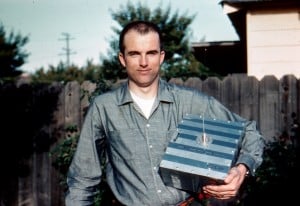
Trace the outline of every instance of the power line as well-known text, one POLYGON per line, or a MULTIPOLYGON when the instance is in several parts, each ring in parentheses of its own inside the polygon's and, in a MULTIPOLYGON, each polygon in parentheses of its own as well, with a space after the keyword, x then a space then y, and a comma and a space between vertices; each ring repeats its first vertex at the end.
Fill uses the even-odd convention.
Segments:
POLYGON ((70 45, 69 41, 75 39, 71 37, 69 33, 63 33, 61 34, 65 37, 61 39, 58 40, 62 40, 66 42, 66 47, 64 48, 62 48, 65 52, 62 54, 59 55, 65 55, 66 57, 66 66, 69 67, 70 65, 70 55, 75 54, 77 53, 72 51, 71 52, 70 45))

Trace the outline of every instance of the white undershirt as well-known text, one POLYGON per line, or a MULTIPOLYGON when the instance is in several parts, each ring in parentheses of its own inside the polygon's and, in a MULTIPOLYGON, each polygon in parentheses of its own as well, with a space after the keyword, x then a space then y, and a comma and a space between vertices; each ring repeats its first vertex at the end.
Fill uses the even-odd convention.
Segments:
POLYGON ((155 97, 154 97, 150 99, 145 99, 138 96, 131 91, 130 92, 130 93, 132 97, 135 102, 139 107, 142 111, 146 118, 148 119, 151 113, 152 108, 155 100, 155 97))

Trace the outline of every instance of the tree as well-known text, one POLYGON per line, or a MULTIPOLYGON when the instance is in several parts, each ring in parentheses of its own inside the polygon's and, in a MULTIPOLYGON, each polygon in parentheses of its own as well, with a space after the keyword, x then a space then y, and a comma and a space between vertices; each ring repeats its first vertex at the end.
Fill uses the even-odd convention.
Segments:
POLYGON ((15 77, 22 73, 23 72, 17 69, 24 64, 29 54, 25 51, 21 48, 29 41, 29 37, 22 37, 21 34, 15 34, 12 32, 7 36, 3 25, 0 25, 0 78, 9 77, 15 77))
MULTIPOLYGON (((162 67, 161 72, 162 76, 168 80, 172 77, 176 77, 187 78, 193 76, 198 76, 207 75, 209 70, 196 60, 191 51, 189 43, 190 31, 189 26, 192 22, 195 16, 194 14, 190 16, 186 14, 180 16, 177 10, 174 14, 171 14, 171 9, 169 5, 165 11, 159 6, 152 11, 148 8, 140 3, 138 3, 136 7, 131 3, 129 1, 125 7, 121 5, 120 9, 115 12, 111 11, 113 19, 118 23, 121 28, 112 27, 112 28, 117 37, 118 37, 123 27, 132 20, 144 20, 151 21, 157 24, 161 28, 164 44, 164 49, 166 52, 165 61, 162 67)), ((119 52, 118 43, 119 39, 115 38, 111 39, 110 45, 111 47, 108 53, 108 57, 102 57, 102 66, 101 72, 106 79, 121 79, 127 77, 126 73, 118 61, 118 50, 119 52)))
POLYGON ((87 60, 86 66, 80 68, 74 65, 70 65, 68 68, 63 62, 59 62, 59 63, 56 67, 52 65, 49 66, 48 70, 45 71, 44 68, 41 68, 36 71, 32 76, 32 81, 35 82, 52 83, 50 82, 57 81, 62 82, 77 81, 81 83, 86 80, 88 80, 92 82, 98 82, 99 80, 99 76, 101 80, 101 74, 99 74, 100 66, 98 65, 93 64, 92 60, 87 60))

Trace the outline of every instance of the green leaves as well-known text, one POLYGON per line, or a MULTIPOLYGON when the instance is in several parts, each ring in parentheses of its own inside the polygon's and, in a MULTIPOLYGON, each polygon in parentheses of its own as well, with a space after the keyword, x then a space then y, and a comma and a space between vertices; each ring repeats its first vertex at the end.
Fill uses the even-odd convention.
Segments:
POLYGON ((195 14, 189 15, 186 13, 180 15, 179 11, 172 12, 170 5, 164 9, 159 4, 154 10, 150 10, 147 6, 140 4, 142 3, 134 4, 128 1, 127 5, 121 5, 119 10, 111 11, 112 17, 120 27, 112 27, 112 29, 116 35, 112 39, 110 44, 111 46, 108 57, 102 59, 103 64, 101 72, 104 79, 122 79, 127 77, 125 70, 121 66, 117 57, 119 51, 118 44, 119 39, 118 38, 122 28, 128 23, 134 20, 145 20, 154 22, 161 28, 164 45, 162 46, 166 52, 164 64, 162 65, 161 76, 168 80, 173 77, 180 77, 184 79, 192 76, 196 76, 200 77, 209 75, 209 69, 196 60, 191 51, 189 41, 191 32, 189 28, 190 25, 194 19, 195 14))
POLYGON ((16 34, 12 32, 8 35, 6 33, 3 25, 0 25, 0 78, 15 77, 22 73, 21 72, 21 71, 17 69, 24 64, 29 54, 26 51, 22 50, 22 49, 29 40, 29 38, 27 37, 23 37, 19 34, 16 34))
POLYGON ((79 133, 76 125, 70 125, 65 129, 66 137, 61 139, 58 143, 50 152, 50 157, 52 157, 52 163, 55 168, 59 171, 60 175, 60 183, 66 187, 66 177, 69 166, 71 163, 74 154, 76 150, 77 144, 79 137, 79 133))

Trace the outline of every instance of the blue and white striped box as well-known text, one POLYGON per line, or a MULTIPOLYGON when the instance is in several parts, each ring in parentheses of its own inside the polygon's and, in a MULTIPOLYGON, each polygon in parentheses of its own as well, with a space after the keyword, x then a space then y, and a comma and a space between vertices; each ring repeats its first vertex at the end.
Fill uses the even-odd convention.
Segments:
POLYGON ((183 119, 178 126, 178 134, 175 140, 170 142, 160 164, 160 169, 161 175, 166 185, 186 190, 197 192, 200 186, 213 182, 217 183, 222 182, 235 162, 239 151, 239 147, 243 136, 244 136, 244 123, 239 122, 223 121, 212 119, 207 119, 197 115, 187 114, 183 119))

